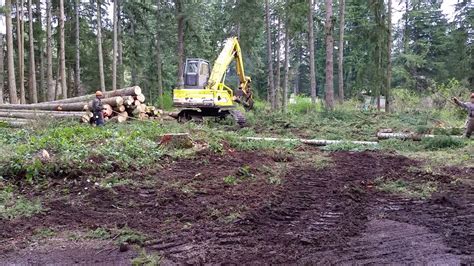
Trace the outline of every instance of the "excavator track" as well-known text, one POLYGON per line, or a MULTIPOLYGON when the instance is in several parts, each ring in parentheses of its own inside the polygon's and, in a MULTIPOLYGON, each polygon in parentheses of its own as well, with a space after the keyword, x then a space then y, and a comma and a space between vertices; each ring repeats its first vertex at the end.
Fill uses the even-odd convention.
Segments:
POLYGON ((234 119, 237 124, 241 127, 245 127, 246 123, 246 119, 243 113, 238 110, 231 110, 229 113, 234 119))

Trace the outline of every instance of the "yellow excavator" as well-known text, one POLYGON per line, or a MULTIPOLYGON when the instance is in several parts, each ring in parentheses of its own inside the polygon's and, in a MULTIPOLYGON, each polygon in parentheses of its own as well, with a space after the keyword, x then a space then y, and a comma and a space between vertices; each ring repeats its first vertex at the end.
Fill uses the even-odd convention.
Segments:
POLYGON ((237 102, 242 104, 247 111, 253 108, 253 99, 250 84, 252 79, 245 75, 242 55, 239 43, 237 37, 231 37, 225 41, 223 49, 215 61, 211 71, 211 67, 208 61, 200 58, 187 58, 184 68, 184 86, 173 89, 173 105, 181 110, 175 115, 179 122, 185 122, 193 119, 199 121, 206 117, 214 117, 223 119, 228 116, 232 116, 239 126, 245 126, 245 117, 236 107, 237 102), (239 88, 235 92, 224 83, 227 70, 234 58, 236 62, 236 68, 239 79, 239 88))

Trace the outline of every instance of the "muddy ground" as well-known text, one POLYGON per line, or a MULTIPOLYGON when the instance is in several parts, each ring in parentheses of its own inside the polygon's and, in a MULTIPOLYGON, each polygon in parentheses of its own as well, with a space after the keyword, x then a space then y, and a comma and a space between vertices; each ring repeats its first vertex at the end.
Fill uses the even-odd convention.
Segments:
POLYGON ((91 176, 52 180, 46 187, 25 187, 24 192, 28 197, 41 198, 45 211, 32 217, 12 220, 0 220, 0 264, 77 264, 126 265, 144 248, 150 254, 160 254, 163 264, 184 263, 273 263, 277 264, 308 263, 413 263, 457 264, 474 262, 474 191, 472 187, 474 168, 447 168, 436 175, 416 168, 420 163, 401 156, 376 152, 340 152, 325 154, 313 149, 297 151, 293 154, 269 152, 241 152, 229 150, 223 155, 200 154, 194 158, 169 161, 151 168, 121 173, 119 177, 129 183, 110 187, 101 185, 101 180, 91 180, 91 176), (140 248, 133 246, 127 252, 120 252, 115 239, 89 239, 85 237, 71 239, 70 234, 85 235, 92 230, 102 228, 115 232, 125 227, 140 232, 146 237, 140 248), (380 181, 403 180, 409 183, 431 182, 437 185, 437 191, 425 199, 379 190, 380 181), (41 228, 49 228, 57 234, 40 239, 34 234, 41 228))

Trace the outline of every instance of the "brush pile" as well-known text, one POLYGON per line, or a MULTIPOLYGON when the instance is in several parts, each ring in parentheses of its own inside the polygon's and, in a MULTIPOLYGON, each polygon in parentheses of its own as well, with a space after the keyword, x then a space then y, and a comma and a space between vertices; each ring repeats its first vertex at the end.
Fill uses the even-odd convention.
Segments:
MULTIPOLYGON (((69 118, 76 119, 84 123, 91 123, 93 118, 92 109, 92 101, 96 98, 94 94, 48 102, 44 102, 35 104, 4 104, 0 105, 0 122, 4 122, 13 126, 22 126, 36 120, 69 118)), ((141 88, 137 86, 134 86, 118 90, 105 92, 102 101, 104 108, 104 119, 107 121, 120 123, 132 119, 137 119, 141 120, 150 119, 161 119, 162 111, 152 106, 145 105, 145 97, 142 93, 141 88)))

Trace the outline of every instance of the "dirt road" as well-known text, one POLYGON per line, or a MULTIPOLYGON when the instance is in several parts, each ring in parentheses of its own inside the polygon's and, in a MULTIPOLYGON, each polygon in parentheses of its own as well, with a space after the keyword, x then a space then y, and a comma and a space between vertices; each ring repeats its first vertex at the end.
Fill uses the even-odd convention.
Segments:
MULTIPOLYGON (((0 264, 48 263, 75 264, 129 264, 131 258, 137 255, 136 251, 119 252, 113 241, 83 239, 72 241, 60 235, 35 242, 34 231, 39 228, 49 228, 57 232, 84 232, 98 228, 104 228, 111 231, 125 227, 141 232, 147 239, 143 245, 148 252, 159 254, 165 264, 182 263, 315 263, 422 263, 449 264, 472 263, 474 248, 474 192, 471 183, 458 180, 473 180, 474 169, 460 168, 446 169, 439 175, 412 168, 419 163, 401 156, 370 152, 355 153, 339 152, 327 155, 329 162, 322 167, 316 163, 302 162, 291 155, 284 160, 272 153, 230 151, 220 156, 205 154, 134 173, 122 173, 121 178, 132 182, 110 187, 95 185, 84 177, 74 180, 57 180, 50 183, 47 189, 31 189, 27 196, 41 198, 47 208, 45 212, 32 217, 13 220, 0 220, 0 264), (431 182, 437 184, 437 189, 430 198, 424 199, 379 191, 377 182, 381 180, 403 180, 416 183, 431 182)), ((322 155, 318 150, 308 151, 319 159, 322 155)))

